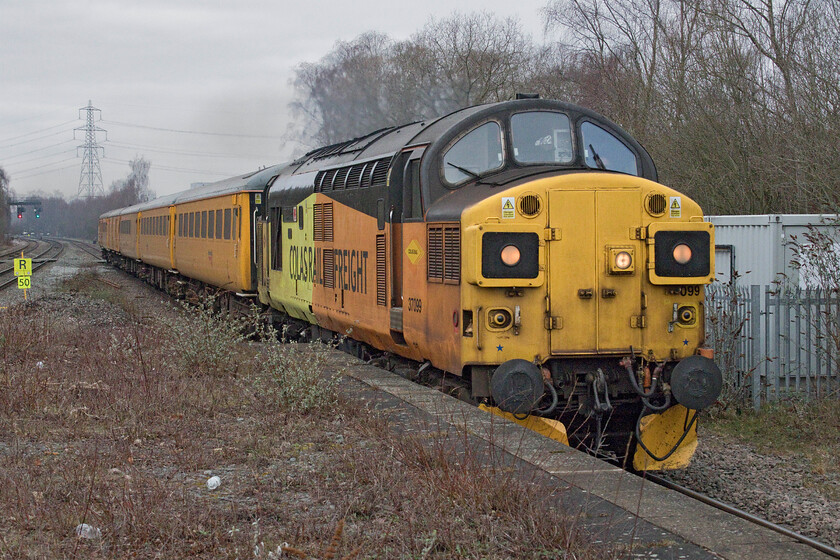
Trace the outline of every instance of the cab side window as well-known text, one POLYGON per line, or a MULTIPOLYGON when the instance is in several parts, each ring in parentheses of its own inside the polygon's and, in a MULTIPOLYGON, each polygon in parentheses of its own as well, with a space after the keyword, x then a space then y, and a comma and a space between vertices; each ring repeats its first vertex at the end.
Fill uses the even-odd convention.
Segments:
POLYGON ((501 168, 503 164, 503 154, 501 132, 501 128, 498 123, 492 121, 483 124, 469 132, 448 149, 443 158, 443 173, 445 181, 453 186, 470 179, 474 179, 486 172, 501 168))
POLYGON ((605 170, 616 171, 632 175, 638 175, 638 168, 635 154, 622 142, 608 131, 590 122, 584 122, 580 128, 586 165, 591 168, 605 170))

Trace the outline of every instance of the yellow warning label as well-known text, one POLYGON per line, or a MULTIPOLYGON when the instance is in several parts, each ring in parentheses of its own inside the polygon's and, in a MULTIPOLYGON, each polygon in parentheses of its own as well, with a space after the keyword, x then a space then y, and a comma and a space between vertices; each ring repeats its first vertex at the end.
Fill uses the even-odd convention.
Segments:
POLYGON ((669 214, 670 218, 681 218, 681 197, 670 197, 669 214))
POLYGON ((15 258, 14 261, 14 272, 15 276, 30 276, 32 272, 32 260, 29 258, 15 258))
POLYGON ((502 197, 502 219, 514 219, 515 215, 514 198, 512 197, 502 197))
POLYGON ((405 252, 412 264, 416 264, 419 259, 423 257, 424 253, 422 249, 416 240, 412 240, 406 248, 405 252))
POLYGON ((18 279, 18 288, 21 289, 27 289, 31 288, 31 276, 19 276, 18 279))

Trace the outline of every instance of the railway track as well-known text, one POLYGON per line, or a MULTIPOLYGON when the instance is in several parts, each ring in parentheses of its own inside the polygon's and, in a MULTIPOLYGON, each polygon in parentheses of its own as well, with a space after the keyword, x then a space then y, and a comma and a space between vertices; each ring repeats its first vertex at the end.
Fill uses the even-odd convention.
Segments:
MULTIPOLYGON (((650 481, 668 488, 705 503, 725 513, 739 517, 749 522, 770 530, 801 543, 831 557, 840 558, 840 551, 827 545, 734 507, 703 495, 650 473, 641 475, 650 481)), ((33 268, 37 270, 59 256, 71 240, 52 240, 46 241, 32 252, 25 255, 33 259, 33 268)), ((78 242, 73 245, 82 248, 85 242, 78 242)), ((91 250, 85 250, 86 254, 95 255, 91 250)), ((107 281, 102 280, 106 283, 114 285, 107 281)), ((14 256, 20 256, 19 252, 14 256)))
POLYGON ((647 472, 639 475, 650 481, 662 486, 678 492, 711 506, 722 511, 773 531, 806 545, 835 558, 840 558, 840 550, 774 523, 728 504, 702 494, 654 474, 647 472))
POLYGON ((17 247, 0 250, 0 261, 19 257, 22 250, 26 255, 27 254, 35 250, 39 246, 39 241, 32 239, 24 239, 25 243, 24 247, 17 247))
MULTIPOLYGON (((32 273, 57 259, 63 252, 65 247, 64 243, 54 240, 47 240, 45 241, 38 241, 28 242, 27 246, 23 248, 23 253, 24 257, 32 259, 32 273)), ((17 284, 17 278, 14 274, 14 267, 12 259, 18 257, 20 249, 15 249, 15 251, 8 256, 8 261, 0 264, 0 291, 17 284)))
POLYGON ((79 249, 100 260, 102 259, 101 249, 95 244, 74 239, 64 238, 60 238, 61 241, 70 243, 79 249))

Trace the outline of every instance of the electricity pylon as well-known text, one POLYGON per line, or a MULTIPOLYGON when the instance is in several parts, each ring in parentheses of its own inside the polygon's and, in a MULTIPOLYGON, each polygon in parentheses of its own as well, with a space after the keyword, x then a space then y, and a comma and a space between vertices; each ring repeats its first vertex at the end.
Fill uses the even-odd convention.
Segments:
POLYGON ((94 122, 101 119, 101 111, 93 106, 90 100, 88 106, 79 110, 80 117, 82 111, 86 111, 86 125, 73 130, 75 139, 75 131, 85 131, 85 143, 77 148, 77 158, 79 148, 84 150, 78 191, 77 196, 87 198, 104 195, 104 189, 99 160, 100 149, 104 158, 104 148, 98 144, 96 132, 105 132, 107 141, 107 131, 95 125, 94 122), (99 112, 99 117, 95 119, 94 112, 99 112))

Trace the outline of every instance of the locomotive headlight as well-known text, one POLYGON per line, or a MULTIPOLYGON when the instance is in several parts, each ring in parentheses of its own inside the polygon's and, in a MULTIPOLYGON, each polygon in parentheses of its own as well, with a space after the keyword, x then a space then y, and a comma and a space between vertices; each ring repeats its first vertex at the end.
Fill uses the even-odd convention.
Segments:
POLYGON ((620 251, 615 256, 615 267, 619 270, 623 271, 629 269, 632 264, 632 257, 629 252, 625 251, 620 251))
POLYGON ((632 275, 635 271, 635 265, 634 261, 635 251, 634 247, 624 246, 607 246, 606 263, 607 272, 612 275, 632 275))
POLYGON ((692 257, 692 249, 687 245, 682 243, 675 246, 672 253, 674 261, 675 261, 679 264, 684 265, 690 261, 692 257))
POLYGON ((503 247, 500 254, 502 262, 507 266, 511 267, 515 266, 520 262, 521 258, 521 253, 518 247, 511 245, 507 245, 503 247))
POLYGON ((528 231, 505 231, 486 231, 481 234, 480 265, 480 275, 478 285, 488 285, 481 283, 489 280, 491 285, 502 287, 529 286, 537 285, 534 280, 541 276, 540 259, 542 255, 540 237, 536 232, 528 231), (494 281, 504 279, 503 283, 494 281))

